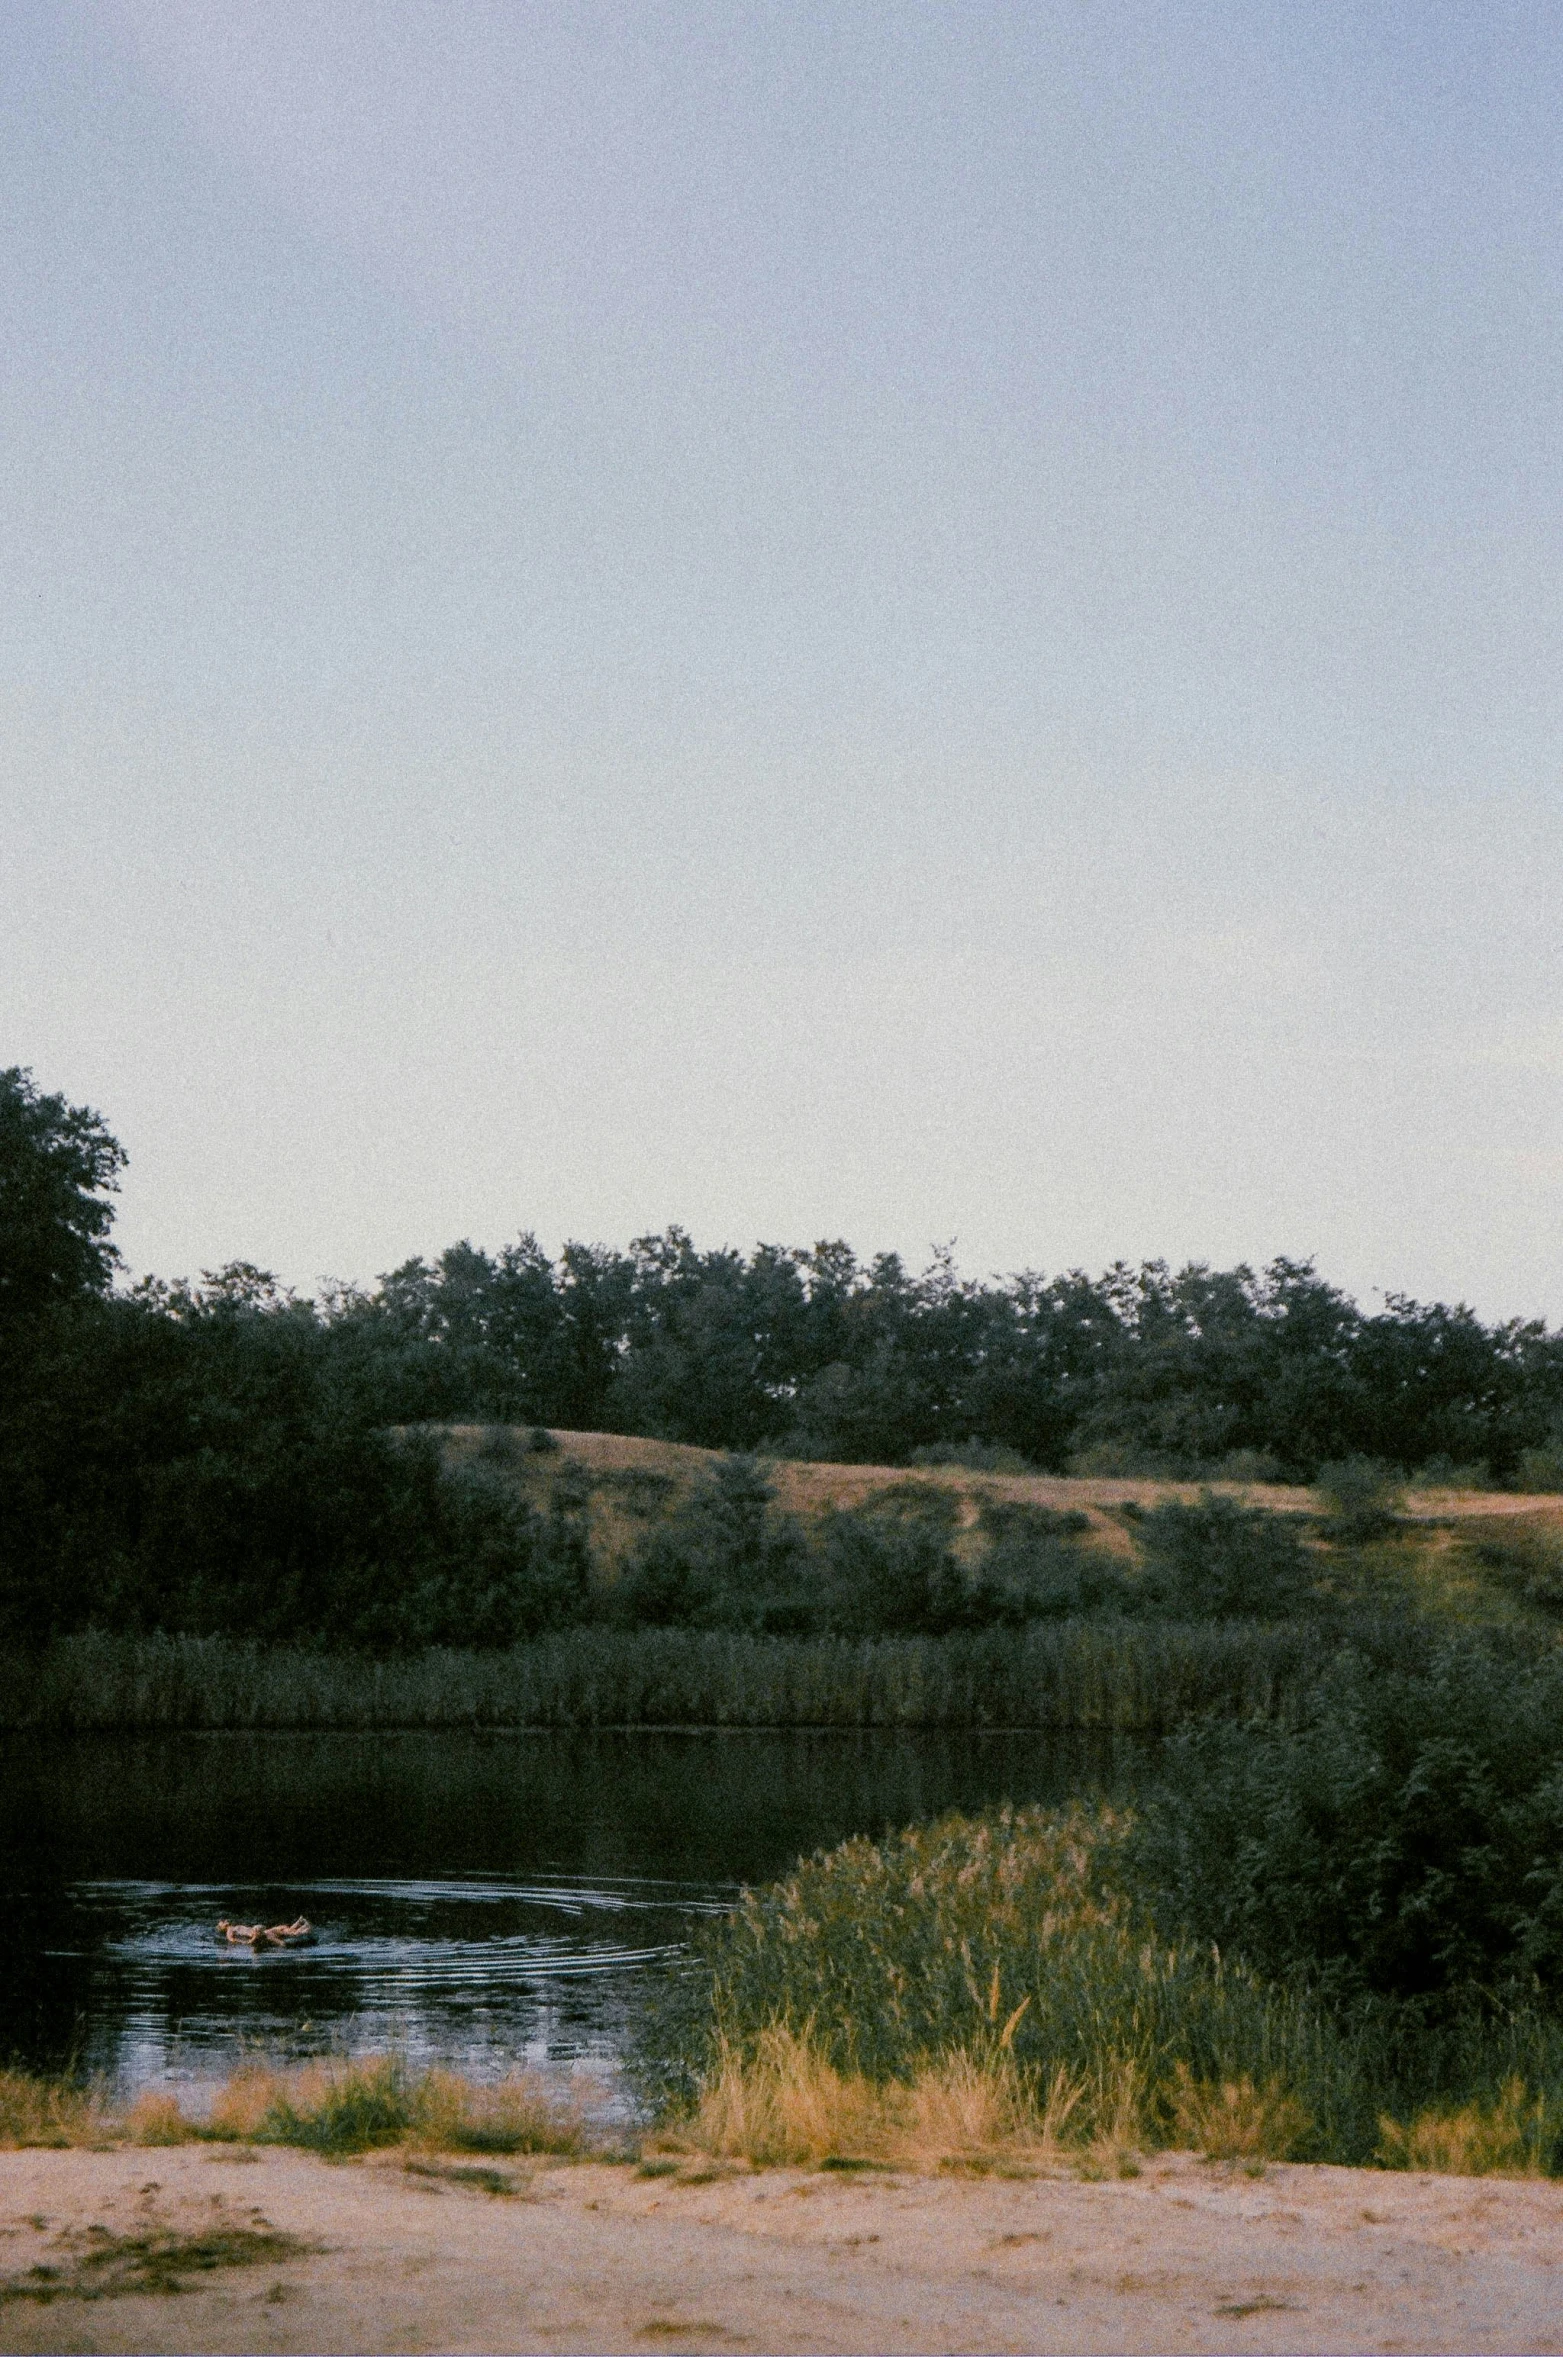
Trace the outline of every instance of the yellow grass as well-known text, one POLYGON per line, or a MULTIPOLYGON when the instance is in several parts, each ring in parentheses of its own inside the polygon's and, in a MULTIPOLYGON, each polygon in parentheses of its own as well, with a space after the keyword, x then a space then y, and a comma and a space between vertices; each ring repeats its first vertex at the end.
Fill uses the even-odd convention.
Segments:
POLYGON ((909 2082, 878 2082, 836 2069, 806 2035, 778 2025, 763 2033, 751 2057, 724 2043, 692 2115, 649 2145, 651 2154, 701 2156, 757 2167, 892 2168, 920 2172, 1024 2172, 1090 2160, 1091 2144, 1072 2137, 1083 2092, 1060 2070, 1042 2095, 1027 2086, 1008 2053, 946 2055, 929 2060, 909 2082))
POLYGON ((1424 2109, 1407 2125, 1382 2117, 1378 2159, 1388 2167, 1463 2176, 1541 2177, 1547 2174, 1543 2160, 1550 2140, 1548 2110, 1544 2097, 1531 2097, 1522 2080, 1515 2075, 1490 2104, 1472 2103, 1454 2110, 1424 2109))
POLYGON ((133 2144, 151 2147, 180 2145, 196 2139, 200 2131, 185 2116, 176 2097, 159 2091, 145 2090, 137 2097, 123 2121, 123 2129, 133 2144))
MULTIPOLYGON (((296 2143, 331 2152, 395 2144, 414 2150, 470 2153, 579 2155, 588 2150, 589 2136, 584 2116, 553 2087, 535 2074, 519 2073, 495 2084, 478 2085, 455 2073, 438 2070, 409 2075, 391 2058, 323 2062, 284 2072, 262 2064, 245 2065, 220 2087, 205 2118, 188 2117, 173 2093, 145 2090, 120 2120, 93 2113, 99 2137, 114 2134, 148 2147, 196 2141, 296 2143)), ((32 2135, 26 2141, 67 2140, 32 2135)), ((20 2081, 36 2091, 40 2082, 20 2081)))
POLYGON ((1192 2150, 1211 2160, 1257 2163, 1288 2158, 1306 2135, 1311 2124, 1307 2111, 1273 2079, 1260 2089, 1249 2075, 1218 2083, 1194 2080, 1186 2063, 1177 2064, 1172 2101, 1172 2142, 1175 2147, 1192 2150))
POLYGON ((52 2078, 15 2070, 0 2070, 0 2149, 100 2145, 109 2139, 111 2123, 99 2090, 82 2087, 65 2078, 52 2078))
POLYGON ((451 2072, 431 2071, 420 2085, 412 2141, 425 2148, 446 2151, 578 2155, 587 2150, 587 2128, 581 2113, 544 2080, 530 2073, 516 2074, 497 2084, 479 2086, 451 2072))

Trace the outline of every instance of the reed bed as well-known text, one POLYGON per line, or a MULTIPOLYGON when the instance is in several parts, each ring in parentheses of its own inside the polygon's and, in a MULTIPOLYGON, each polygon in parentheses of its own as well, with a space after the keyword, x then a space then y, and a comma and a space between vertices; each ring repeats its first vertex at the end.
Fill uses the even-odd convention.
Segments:
POLYGON ((1133 1891, 1132 1819, 1120 1810, 1078 1807, 1062 1812, 1008 1808, 840 1845, 742 1902, 706 1935, 695 1969, 648 2035, 647 2074, 667 2110, 670 2145, 759 2162, 788 2156, 952 2166, 1065 2157, 1096 2172, 1131 2165, 1136 2150, 1174 2146, 1260 2167, 1276 2158, 1545 2174, 1563 2157, 1563 2036, 1546 2021, 1465 2022, 1441 2039, 1411 2035, 1390 2020, 1334 2016, 1303 1988, 1273 1984, 1215 1950, 1159 1939, 1133 1891), (954 2089, 964 2089, 965 2142, 946 2127, 954 2089))
POLYGON ((265 1645, 217 1636, 82 1633, 59 1637, 41 1653, 0 1660, 0 1731, 215 1730, 368 1730, 410 1728, 801 1727, 1068 1727, 1163 1733, 1191 1716, 1213 1712, 1245 1718, 1283 1714, 1315 1681, 1339 1639, 1318 1623, 1165 1624, 1083 1619, 940 1638, 776 1638, 715 1631, 576 1629, 507 1651, 431 1650, 392 1657, 265 1645))

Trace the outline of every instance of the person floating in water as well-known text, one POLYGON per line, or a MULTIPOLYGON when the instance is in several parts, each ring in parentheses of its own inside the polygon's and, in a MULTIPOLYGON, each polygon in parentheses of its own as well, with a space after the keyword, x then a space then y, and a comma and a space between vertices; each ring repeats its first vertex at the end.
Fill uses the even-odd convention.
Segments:
POLYGON ((257 1951, 271 1946, 284 1947, 309 1935, 312 1928, 308 1920, 301 1915, 292 1924, 278 1924, 272 1926, 237 1924, 220 1917, 217 1927, 218 1936, 229 1944, 247 1944, 257 1951))

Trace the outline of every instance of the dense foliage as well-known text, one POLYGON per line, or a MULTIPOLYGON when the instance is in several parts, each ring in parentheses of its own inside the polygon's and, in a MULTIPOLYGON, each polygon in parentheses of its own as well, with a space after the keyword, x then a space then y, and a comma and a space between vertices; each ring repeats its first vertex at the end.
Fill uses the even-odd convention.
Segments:
POLYGON ((791 2062, 911 2088, 928 2071, 964 2061, 1040 2130, 1049 2115, 1075 2135, 1126 2145, 1174 2141, 1235 2155, 1404 2163, 1555 2170, 1563 2158, 1563 2033, 1553 1985, 1537 1984, 1503 2007, 1469 1977, 1452 1984, 1436 2020, 1398 1981, 1367 2002, 1328 1982, 1333 1933, 1315 1916, 1292 1941, 1290 1969, 1265 1971, 1239 1948, 1220 1949, 1168 1913, 1141 1823, 1112 1808, 1077 1805, 1065 1812, 1006 1808, 842 1843, 741 1901, 698 1940, 690 1969, 669 1987, 643 2033, 642 2075, 665 2105, 710 2111, 725 2082, 763 2097, 782 2042, 792 2042, 791 2062))
POLYGON ((1277 1259, 1264 1270, 1117 1266, 1099 1278, 1026 1274, 986 1283, 959 1278, 946 1254, 915 1275, 892 1253, 862 1265, 846 1245, 702 1252, 676 1227, 620 1252, 569 1244, 555 1262, 528 1236, 495 1256, 460 1243, 431 1264, 412 1260, 367 1294, 340 1293, 316 1308, 342 1379, 370 1391, 386 1417, 409 1423, 471 1417, 635 1433, 724 1450, 890 1463, 986 1449, 1041 1468, 1203 1475, 1223 1470, 1311 1481, 1322 1465, 1353 1458, 1559 1479, 1563 1460, 1548 1459, 1563 1406, 1563 1340, 1537 1321, 1486 1326, 1469 1310, 1393 1297, 1369 1316, 1304 1262, 1277 1259))
MULTIPOLYGON (((1074 1616, 1271 1617, 1318 1603, 1295 1533, 1231 1506, 1164 1509, 1141 1527, 1144 1575, 1133 1576, 1061 1518, 1019 1505, 988 1507, 980 1561, 955 1546, 948 1498, 909 1483, 807 1535, 769 1497, 756 1450, 902 1462, 1314 1475, 1337 1460, 1481 1466, 1494 1477, 1563 1478, 1551 1436, 1563 1402, 1563 1340, 1538 1323, 1485 1327, 1468 1311, 1395 1300, 1368 1317, 1301 1262, 1219 1273, 1198 1266, 970 1283, 942 1255, 919 1277, 885 1254, 864 1267, 844 1245, 703 1254, 676 1228, 619 1252, 570 1244, 554 1261, 529 1237, 495 1256, 463 1244, 388 1274, 371 1293, 342 1288, 306 1302, 243 1262, 186 1282, 113 1290, 112 1198, 124 1156, 97 1113, 46 1094, 16 1067, 0 1074, 0 1631, 36 1638, 94 1624, 412 1649, 428 1642, 503 1645, 597 1615, 631 1626, 851 1637, 942 1635, 1074 1616), (549 1512, 527 1505, 499 1466, 444 1464, 419 1428, 461 1419, 628 1431, 728 1450, 729 1463, 648 1535, 610 1599, 593 1592, 579 1499, 556 1483, 549 1512)), ((1384 1515, 1369 1495, 1343 1494, 1340 1531, 1362 1539, 1384 1515)))
POLYGON ((1194 1724, 1172 1739, 1165 1786, 1142 1827, 1138 1865, 1160 1916, 1282 1975, 1302 1971, 1340 2000, 1413 1999, 1429 2021, 1478 1992, 1490 2003, 1563 2002, 1563 1661, 1554 1648, 1535 1654, 1495 1636, 1437 1647, 1421 1663, 1367 1662, 1349 1653, 1329 1664, 1310 1691, 1299 1723, 1194 1724))
POLYGON ((876 2079, 907 2077, 939 2054, 1007 2055, 1039 2092, 1063 2074, 1097 2111, 1127 2102, 1137 2111, 1170 2111, 1181 2078, 1281 2077, 1307 2088, 1322 2150, 1373 2137, 1372 2114, 1352 2105, 1341 2040, 1316 2008, 1268 1988, 1243 1966, 1223 1966, 1204 1949, 1158 1941, 1123 1869, 1131 1821, 1109 1809, 1075 1808, 1063 1814, 1005 1807, 974 1819, 957 1815, 874 1840, 859 1836, 805 1862, 765 1890, 744 1893, 737 1910, 699 1943, 696 1969, 647 2033, 648 2073, 670 2095, 697 2087, 721 2045, 751 2049, 776 2024, 808 2035, 831 2065, 876 2079))
POLYGON ((954 2054, 1014 2071, 1035 2116, 1066 2086, 1099 2133, 1115 2108, 1130 2139, 1185 2140, 1202 2086, 1205 2136, 1249 2114, 1250 2150, 1352 2162, 1424 2154, 1422 2165, 1557 2170, 1563 2163, 1563 1665, 1468 1645, 1407 1670, 1344 1659, 1318 1682, 1300 1724, 1204 1722, 1173 1738, 1135 1814, 1077 1805, 1063 1814, 1007 1808, 843 1843, 756 1892, 707 1932, 647 2033, 646 2076, 675 2104, 753 2066, 762 2080, 776 2035, 802 2039, 827 2067, 904 2084, 954 2054))

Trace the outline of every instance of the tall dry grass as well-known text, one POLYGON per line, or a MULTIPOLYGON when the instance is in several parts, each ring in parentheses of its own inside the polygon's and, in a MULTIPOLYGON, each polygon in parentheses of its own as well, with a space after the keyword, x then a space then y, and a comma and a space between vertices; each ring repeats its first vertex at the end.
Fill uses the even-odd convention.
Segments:
POLYGON ((29 2147, 60 2148, 101 2143, 110 2138, 115 2124, 101 2088, 82 2084, 68 2076, 35 2074, 14 2068, 0 2070, 0 2150, 29 2147))
POLYGON ((810 2035, 777 2023, 760 2033, 747 2052, 722 2039, 694 2109, 653 2142, 659 2152, 707 2154, 756 2166, 871 2167, 980 2171, 1056 2166, 1065 2156, 1063 2135, 1077 2097, 1061 2080, 1039 2106, 1010 2057, 957 2054, 928 2062, 906 2082, 876 2080, 833 2064, 810 2035))
POLYGON ((1376 2158, 1387 2167, 1465 2176, 1539 2177, 1548 2174, 1563 2123, 1563 2110, 1556 2093, 1536 2093, 1516 2074, 1489 2100, 1476 2099, 1457 2106, 1426 2106, 1405 2123, 1384 2116, 1376 2158))

